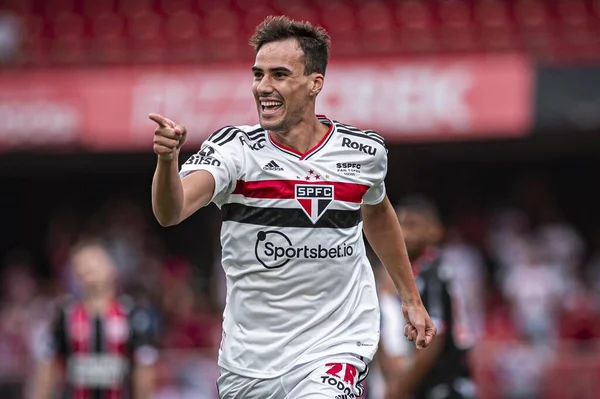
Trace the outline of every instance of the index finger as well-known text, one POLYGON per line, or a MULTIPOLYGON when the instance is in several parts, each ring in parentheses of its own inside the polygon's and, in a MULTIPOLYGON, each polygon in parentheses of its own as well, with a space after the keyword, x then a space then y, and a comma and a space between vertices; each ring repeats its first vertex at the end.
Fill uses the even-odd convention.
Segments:
POLYGON ((175 126, 174 122, 158 114, 152 113, 148 115, 150 119, 157 123, 160 127, 164 128, 165 127, 171 127, 171 128, 175 127, 175 126))

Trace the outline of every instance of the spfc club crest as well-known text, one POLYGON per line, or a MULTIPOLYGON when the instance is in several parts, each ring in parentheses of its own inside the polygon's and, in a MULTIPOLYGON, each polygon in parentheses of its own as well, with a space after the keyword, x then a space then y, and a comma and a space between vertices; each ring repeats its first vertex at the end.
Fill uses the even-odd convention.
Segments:
POLYGON ((315 224, 323 214, 334 199, 334 185, 295 184, 295 197, 310 220, 315 224))

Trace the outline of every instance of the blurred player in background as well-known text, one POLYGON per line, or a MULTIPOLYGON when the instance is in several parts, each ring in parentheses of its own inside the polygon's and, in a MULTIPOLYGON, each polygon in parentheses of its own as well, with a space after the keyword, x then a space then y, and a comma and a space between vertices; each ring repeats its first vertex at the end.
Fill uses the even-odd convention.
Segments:
POLYGON ((154 384, 154 368, 158 354, 155 344, 150 313, 134 308, 133 302, 124 297, 117 297, 117 268, 101 241, 83 241, 74 247, 71 253, 72 270, 81 294, 80 298, 65 301, 60 307, 58 314, 50 329, 48 339, 38 353, 39 359, 31 393, 33 399, 47 399, 55 397, 58 381, 63 381, 61 398, 84 399, 118 399, 122 398, 147 399, 151 397, 154 384))
POLYGON ((397 325, 399 314, 393 315, 399 307, 391 298, 385 298, 387 305, 382 304, 383 312, 382 321, 382 355, 387 381, 386 399, 458 399, 473 398, 475 394, 467 359, 468 351, 473 342, 464 336, 469 330, 465 325, 460 301, 455 293, 452 265, 443 259, 439 245, 444 235, 444 229, 436 206, 425 196, 412 196, 404 199, 396 209, 403 232, 407 249, 421 296, 437 328, 438 336, 426 350, 414 352, 406 345, 398 341, 397 325))
POLYGON ((253 91, 260 124, 253 126, 226 126, 211 135, 179 171, 178 156, 186 134, 186 129, 159 115, 151 114, 150 118, 158 124, 155 132, 154 147, 158 160, 153 182, 153 210, 162 226, 176 225, 212 201, 222 210, 222 264, 226 273, 228 296, 224 313, 223 338, 219 358, 221 373, 218 383, 220 397, 249 399, 354 398, 362 394, 361 382, 376 351, 379 339, 379 310, 373 273, 365 251, 362 230, 392 277, 402 299, 407 322, 406 332, 419 348, 427 346, 435 334, 435 329, 419 296, 396 215, 386 195, 384 180, 387 170, 387 153, 382 137, 372 131, 364 131, 315 114, 315 101, 323 87, 331 40, 324 30, 283 17, 268 17, 257 29, 251 41, 257 53, 253 68, 253 91))

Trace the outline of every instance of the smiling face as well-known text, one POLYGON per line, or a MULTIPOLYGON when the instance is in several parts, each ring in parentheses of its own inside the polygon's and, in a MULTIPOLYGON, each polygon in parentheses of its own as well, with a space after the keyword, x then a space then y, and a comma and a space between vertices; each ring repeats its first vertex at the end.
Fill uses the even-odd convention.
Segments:
POLYGON ((288 39, 264 44, 257 53, 254 65, 252 69, 254 75, 253 92, 257 107, 261 127, 266 130, 284 134, 307 117, 314 117, 315 99, 323 84, 323 75, 318 73, 305 75, 305 67, 303 61, 304 53, 296 39, 288 39))

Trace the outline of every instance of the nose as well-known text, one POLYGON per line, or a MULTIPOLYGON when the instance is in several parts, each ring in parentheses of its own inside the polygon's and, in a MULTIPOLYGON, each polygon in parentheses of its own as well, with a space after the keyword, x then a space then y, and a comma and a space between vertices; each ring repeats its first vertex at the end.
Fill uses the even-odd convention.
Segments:
POLYGON ((271 82, 265 75, 257 84, 257 85, 256 89, 259 95, 267 95, 273 92, 273 88, 271 84, 271 82))

